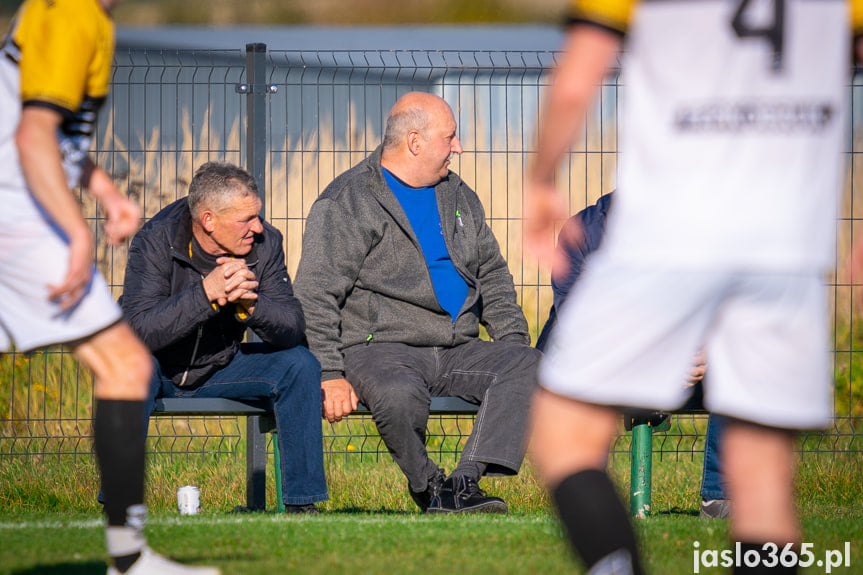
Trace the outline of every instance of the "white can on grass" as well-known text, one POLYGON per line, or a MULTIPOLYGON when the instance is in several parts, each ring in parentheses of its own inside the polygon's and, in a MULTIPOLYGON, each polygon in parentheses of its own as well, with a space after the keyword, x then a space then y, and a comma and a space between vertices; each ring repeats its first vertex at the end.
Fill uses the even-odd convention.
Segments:
POLYGON ((200 492, 198 487, 196 486, 187 485, 179 488, 177 492, 177 502, 179 513, 182 515, 195 515, 199 513, 201 509, 200 504, 200 492))

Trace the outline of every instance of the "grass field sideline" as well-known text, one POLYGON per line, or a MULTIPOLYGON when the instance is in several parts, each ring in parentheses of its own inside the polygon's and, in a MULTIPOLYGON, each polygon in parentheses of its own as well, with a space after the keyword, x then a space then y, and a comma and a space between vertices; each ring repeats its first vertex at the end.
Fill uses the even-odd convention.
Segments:
MULTIPOLYGON (((220 565, 225 573, 264 574, 289 573, 321 574, 351 572, 374 574, 417 574, 438 571, 465 573, 546 573, 579 572, 564 545, 556 521, 549 513, 515 513, 505 516, 426 517, 413 513, 364 513, 336 511, 320 517, 307 518, 270 514, 229 515, 209 514, 188 518, 159 514, 151 519, 147 534, 153 546, 183 562, 220 565)), ((69 515, 63 519, 34 516, 0 523, 3 549, 0 553, 0 574, 104 573, 102 532, 99 520, 91 516, 69 515)), ((729 549, 725 522, 704 522, 693 515, 670 513, 637 522, 650 573, 693 574, 693 553, 697 541, 701 551, 729 549)), ((834 569, 834 573, 860 573, 860 558, 863 524, 859 518, 806 520, 806 532, 819 533, 809 538, 818 554, 829 549, 844 549, 844 541, 850 541, 851 567, 834 569)), ((704 568, 699 571, 720 573, 724 570, 704 568)))
MULTIPOLYGON (((267 513, 235 514, 227 512, 243 500, 244 469, 242 459, 204 457, 150 463, 148 497, 152 514, 146 532, 153 546, 182 562, 219 565, 226 574, 334 573, 405 574, 436 572, 522 574, 580 572, 562 541, 560 529, 529 466, 518 478, 484 480, 484 488, 507 499, 512 513, 502 516, 426 517, 417 513, 405 490, 404 479, 391 461, 360 462, 329 459, 327 468, 331 497, 320 517, 298 517, 267 513), (198 517, 181 517, 175 512, 175 489, 188 482, 201 486, 204 510, 198 517)), ((94 465, 84 460, 0 460, 0 574, 104 574, 104 546, 98 507, 94 500, 97 487, 94 465)), ((726 522, 698 520, 697 513, 701 460, 697 457, 678 461, 668 459, 654 463, 653 517, 637 522, 649 571, 671 575, 694 573, 694 542, 700 551, 729 549, 726 522)), ((797 494, 807 538, 820 561, 826 551, 850 549, 850 567, 834 567, 831 572, 849 575, 863 572, 863 461, 854 454, 829 459, 806 456, 801 463, 797 494)), ((627 493, 628 458, 614 457, 610 469, 622 493, 627 493)), ((726 573, 724 569, 701 566, 698 573, 726 573)), ((805 574, 826 572, 824 566, 801 571, 805 574)))

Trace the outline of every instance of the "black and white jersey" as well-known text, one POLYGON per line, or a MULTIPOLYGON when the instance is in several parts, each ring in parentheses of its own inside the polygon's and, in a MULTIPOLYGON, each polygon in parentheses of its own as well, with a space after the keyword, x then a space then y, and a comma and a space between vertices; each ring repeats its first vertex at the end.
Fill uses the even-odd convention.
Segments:
MULTIPOLYGON (((813 270, 832 266, 844 136, 848 127, 847 110, 851 64, 852 8, 848 0, 667 0, 619 1, 575 0, 571 14, 572 22, 601 26, 625 36, 619 101, 620 145, 618 192, 604 244, 607 257, 637 265, 775 270, 813 270)), ((860 0, 854 0, 854 13, 862 13, 860 0)))

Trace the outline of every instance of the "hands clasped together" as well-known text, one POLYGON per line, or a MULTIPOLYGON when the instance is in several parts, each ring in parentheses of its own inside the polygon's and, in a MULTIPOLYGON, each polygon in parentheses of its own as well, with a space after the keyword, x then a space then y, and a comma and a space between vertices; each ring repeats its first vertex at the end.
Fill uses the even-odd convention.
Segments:
POLYGON ((234 303, 244 308, 249 315, 253 313, 258 295, 256 291, 259 284, 253 271, 248 267, 245 259, 222 256, 217 259, 218 266, 203 279, 203 286, 209 301, 217 303, 221 307, 229 303, 234 303))

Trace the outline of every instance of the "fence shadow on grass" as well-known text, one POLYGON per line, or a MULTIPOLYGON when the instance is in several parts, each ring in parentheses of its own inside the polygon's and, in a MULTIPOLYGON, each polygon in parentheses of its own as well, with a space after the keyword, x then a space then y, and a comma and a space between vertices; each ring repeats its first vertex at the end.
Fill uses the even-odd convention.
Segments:
POLYGON ((673 508, 657 512, 651 512, 651 517, 686 517, 684 516, 699 517, 699 511, 690 509, 684 509, 677 507, 673 507, 673 508))
POLYGON ((382 507, 372 508, 353 506, 343 507, 326 511, 325 515, 337 516, 342 515, 381 515, 393 517, 404 517, 416 515, 417 512, 400 509, 395 509, 382 507))
POLYGON ((68 562, 51 565, 37 566, 22 570, 12 571, 13 575, 93 575, 97 574, 102 575, 105 573, 106 566, 104 562, 86 561, 87 562, 74 563, 68 562))

